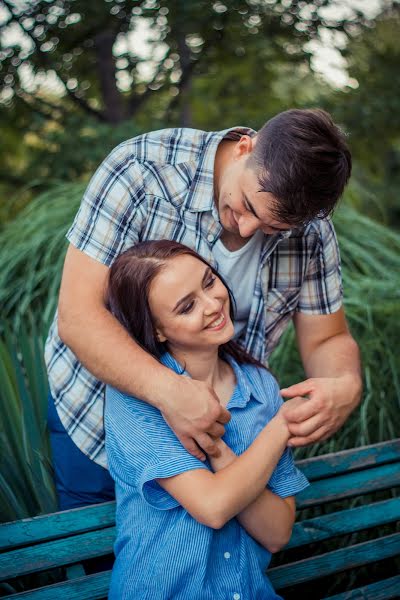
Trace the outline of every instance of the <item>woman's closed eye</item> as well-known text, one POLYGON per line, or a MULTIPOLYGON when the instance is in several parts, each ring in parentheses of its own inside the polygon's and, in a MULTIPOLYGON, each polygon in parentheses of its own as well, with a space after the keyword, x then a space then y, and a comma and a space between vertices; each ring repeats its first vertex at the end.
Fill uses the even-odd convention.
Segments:
POLYGON ((179 314, 185 314, 190 313, 194 306, 194 300, 192 300, 182 307, 182 308, 179 312, 179 314))
MULTIPOLYGON (((187 303, 180 309, 179 314, 187 314, 191 312, 195 304, 195 300, 192 300, 187 303)), ((216 276, 212 275, 204 284, 204 288, 212 288, 216 280, 216 276)))
POLYGON ((212 287, 214 284, 216 280, 216 276, 211 276, 209 280, 206 282, 205 287, 208 288, 212 287))

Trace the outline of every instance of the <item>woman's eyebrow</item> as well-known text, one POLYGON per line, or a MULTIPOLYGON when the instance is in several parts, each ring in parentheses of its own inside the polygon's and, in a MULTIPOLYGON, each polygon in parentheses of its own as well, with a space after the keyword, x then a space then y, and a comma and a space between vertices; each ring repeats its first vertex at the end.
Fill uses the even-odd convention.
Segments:
MULTIPOLYGON (((190 298, 192 297, 193 293, 194 292, 191 292, 187 294, 177 302, 172 312, 176 312, 180 305, 184 303, 190 298)), ((202 285, 204 285, 206 279, 211 271, 211 267, 207 267, 204 273, 202 280, 202 285)))

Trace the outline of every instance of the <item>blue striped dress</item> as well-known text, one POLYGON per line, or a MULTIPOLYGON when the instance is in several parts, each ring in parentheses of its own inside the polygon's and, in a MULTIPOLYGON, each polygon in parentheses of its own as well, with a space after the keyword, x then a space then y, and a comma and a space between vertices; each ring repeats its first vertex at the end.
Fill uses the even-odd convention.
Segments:
MULTIPOLYGON (((272 555, 249 535, 234 517, 223 528, 214 530, 198 522, 174 499, 154 479, 173 476, 193 469, 212 469, 207 461, 203 462, 190 455, 180 443, 157 409, 138 399, 107 386, 105 411, 106 450, 110 472, 116 483, 117 512, 116 516, 117 536, 114 548, 116 559, 112 573, 109 600, 276 600, 280 598, 274 591, 265 573, 272 555)), ((236 374, 236 386, 227 407, 231 414, 223 439, 238 456, 246 450, 265 425, 276 413, 282 401, 276 381, 268 371, 251 365, 239 365, 232 358, 226 357, 236 374)), ((308 481, 295 466, 290 449, 286 449, 266 486, 281 497, 292 496, 308 486, 308 481)), ((182 369, 172 356, 167 353, 162 358, 162 363, 180 374, 182 369)))

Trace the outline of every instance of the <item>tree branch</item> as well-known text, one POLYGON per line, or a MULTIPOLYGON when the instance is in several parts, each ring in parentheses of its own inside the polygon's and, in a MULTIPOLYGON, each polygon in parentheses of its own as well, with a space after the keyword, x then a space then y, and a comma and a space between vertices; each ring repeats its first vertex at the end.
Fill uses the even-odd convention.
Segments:
MULTIPOLYGON (((49 68, 48 58, 41 50, 37 40, 30 31, 26 29, 20 21, 18 17, 14 14, 13 9, 8 0, 2 0, 5 5, 11 14, 10 21, 16 22, 25 35, 29 37, 33 43, 41 64, 45 69, 49 68)), ((102 112, 92 108, 84 99, 78 96, 71 90, 67 88, 67 83, 60 73, 56 73, 57 76, 63 84, 66 93, 71 100, 86 112, 101 121, 107 120, 102 112)))

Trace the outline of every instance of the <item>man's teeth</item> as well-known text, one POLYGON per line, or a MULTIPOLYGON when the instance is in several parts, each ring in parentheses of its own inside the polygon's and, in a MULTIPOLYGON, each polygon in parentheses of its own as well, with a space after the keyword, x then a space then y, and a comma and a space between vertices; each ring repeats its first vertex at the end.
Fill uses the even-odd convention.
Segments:
POLYGON ((221 316, 212 323, 209 327, 211 327, 211 328, 219 326, 223 321, 224 320, 224 316, 222 313, 221 316))

